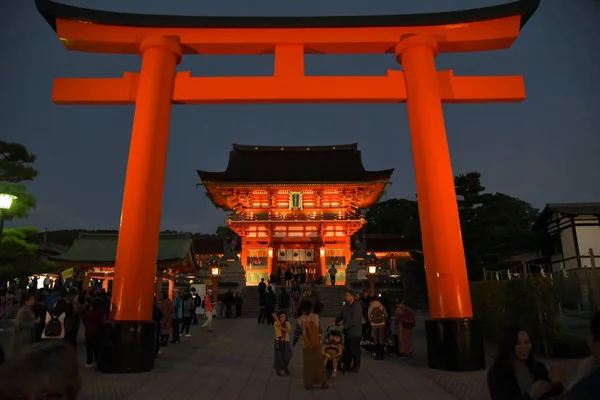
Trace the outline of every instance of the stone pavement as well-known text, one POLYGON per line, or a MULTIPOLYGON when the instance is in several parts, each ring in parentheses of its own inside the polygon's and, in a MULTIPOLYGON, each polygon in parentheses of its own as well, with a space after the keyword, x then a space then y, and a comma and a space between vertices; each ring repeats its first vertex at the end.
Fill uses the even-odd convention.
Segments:
MULTIPOLYGON (((296 356, 292 361, 292 377, 277 377, 272 369, 273 351, 272 344, 273 330, 249 318, 228 320, 216 319, 214 333, 201 332, 199 325, 192 325, 192 337, 183 339, 181 344, 164 347, 154 370, 144 374, 120 375, 102 374, 90 369, 83 369, 83 400, 105 400, 204 399, 247 400, 270 399, 383 399, 399 397, 403 399, 479 400, 489 400, 486 382, 486 371, 460 373, 432 370, 427 367, 423 317, 418 317, 415 333, 416 357, 406 362, 392 354, 383 361, 373 361, 369 353, 363 352, 363 368, 359 374, 340 375, 333 380, 328 390, 304 391, 301 380, 302 362, 300 355, 300 342, 294 350, 296 356)), ((6 350, 10 346, 6 329, 0 336, 6 350)), ((79 353, 83 364, 85 356, 84 345, 79 345, 79 353)), ((573 368, 577 361, 571 361, 573 368)))
POLYGON ((180 400, 195 399, 257 400, 262 399, 375 399, 380 400, 399 397, 408 400, 457 400, 454 396, 439 387, 429 378, 396 357, 390 357, 388 361, 376 362, 367 353, 363 353, 363 368, 359 374, 340 375, 332 381, 329 390, 304 391, 301 379, 302 367, 299 343, 296 347, 291 369, 292 377, 277 377, 272 367, 273 357, 273 330, 263 325, 258 325, 254 319, 237 319, 229 320, 217 319, 215 323, 215 333, 200 332, 199 326, 193 326, 193 337, 184 339, 182 343, 164 348, 155 369, 148 373, 132 375, 108 375, 85 369, 82 398, 86 400, 105 400, 120 399, 135 400, 176 399, 180 400))

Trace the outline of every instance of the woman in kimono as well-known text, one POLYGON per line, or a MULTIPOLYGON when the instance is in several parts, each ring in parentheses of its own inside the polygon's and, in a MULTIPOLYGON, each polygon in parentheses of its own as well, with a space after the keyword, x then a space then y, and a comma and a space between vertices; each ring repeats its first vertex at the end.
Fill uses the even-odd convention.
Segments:
POLYGON ((172 329, 174 309, 172 302, 170 301, 166 292, 162 292, 162 299, 160 305, 160 309, 162 313, 161 328, 161 334, 160 341, 163 346, 167 346, 168 340, 172 329))

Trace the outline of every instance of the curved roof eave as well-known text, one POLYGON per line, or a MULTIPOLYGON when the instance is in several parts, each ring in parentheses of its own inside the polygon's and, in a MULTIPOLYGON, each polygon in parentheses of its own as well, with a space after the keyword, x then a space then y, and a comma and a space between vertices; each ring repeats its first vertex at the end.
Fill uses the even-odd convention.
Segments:
POLYGON ((428 26, 456 24, 490 20, 508 17, 521 16, 521 27, 523 27, 539 6, 541 0, 519 0, 504 4, 482 8, 434 13, 386 15, 348 16, 279 17, 270 17, 192 16, 124 13, 89 9, 63 4, 50 0, 35 0, 37 10, 55 31, 57 19, 84 21, 104 25, 138 27, 179 28, 353 28, 376 27, 428 26))

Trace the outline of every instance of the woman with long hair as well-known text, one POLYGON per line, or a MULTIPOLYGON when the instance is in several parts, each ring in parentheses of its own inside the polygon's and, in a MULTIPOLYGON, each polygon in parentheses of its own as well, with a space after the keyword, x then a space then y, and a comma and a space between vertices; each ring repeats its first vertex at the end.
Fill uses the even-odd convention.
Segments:
POLYGON ((557 366, 552 366, 548 370, 545 365, 535 359, 532 350, 532 346, 529 335, 525 330, 515 326, 506 328, 494 362, 488 373, 487 379, 490 396, 492 400, 543 400, 562 394, 564 375, 562 369, 557 366))
POLYGON ((303 374, 304 386, 306 390, 312 390, 316 384, 324 389, 328 388, 325 369, 322 364, 322 348, 321 343, 322 329, 319 316, 313 312, 313 306, 312 302, 308 300, 303 300, 299 308, 302 314, 298 319, 293 342, 294 346, 302 337, 303 374))
POLYGON ((173 324, 173 319, 174 309, 173 304, 170 300, 166 292, 162 292, 162 297, 160 307, 162 314, 162 318, 160 326, 161 331, 161 335, 160 340, 162 346, 167 346, 168 342, 169 336, 171 332, 173 324))

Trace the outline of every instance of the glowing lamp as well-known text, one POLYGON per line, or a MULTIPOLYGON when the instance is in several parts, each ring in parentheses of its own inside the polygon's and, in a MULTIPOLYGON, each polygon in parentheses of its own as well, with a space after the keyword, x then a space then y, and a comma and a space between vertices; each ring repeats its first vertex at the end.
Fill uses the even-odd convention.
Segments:
POLYGON ((221 274, 221 267, 215 266, 217 267, 211 267, 211 276, 215 278, 218 278, 221 274))
POLYGON ((271 258, 273 257, 273 250, 274 249, 270 248, 268 250, 268 257, 271 258))
POLYGON ((376 275, 377 273, 377 266, 375 265, 369 265, 368 268, 368 274, 371 275, 376 275))
POLYGON ((323 257, 325 256, 325 250, 326 249, 322 248, 320 250, 320 256, 323 257))
POLYGON ((11 208, 12 203, 17 197, 13 195, 9 194, 0 194, 0 210, 7 210, 11 208))

